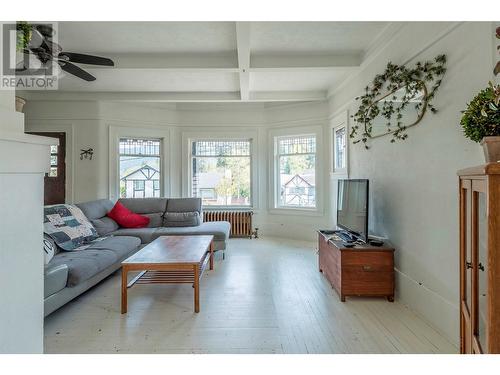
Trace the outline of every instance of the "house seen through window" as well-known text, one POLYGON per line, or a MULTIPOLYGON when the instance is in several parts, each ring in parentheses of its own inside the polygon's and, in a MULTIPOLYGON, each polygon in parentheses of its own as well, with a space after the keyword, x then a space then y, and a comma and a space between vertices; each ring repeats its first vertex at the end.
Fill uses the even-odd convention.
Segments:
POLYGON ((280 173, 277 177, 277 207, 313 208, 316 208, 316 178, 315 174, 316 152, 316 137, 313 135, 303 135, 305 136, 282 137, 278 137, 276 142, 277 152, 277 169, 280 173))
POLYGON ((120 138, 119 144, 120 198, 133 198, 160 197, 161 193, 161 170, 160 166, 161 160, 161 139, 120 138))
POLYGON ((192 171, 191 180, 192 196, 202 198, 203 205, 208 206, 251 206, 251 140, 205 140, 203 141, 193 141, 191 145, 191 155, 192 171))
POLYGON ((51 145, 50 148, 50 168, 49 177, 57 177, 58 175, 58 147, 60 146, 55 145, 51 145))
POLYGON ((334 134, 334 170, 341 170, 346 168, 346 141, 347 143, 346 136, 346 126, 335 129, 334 134))

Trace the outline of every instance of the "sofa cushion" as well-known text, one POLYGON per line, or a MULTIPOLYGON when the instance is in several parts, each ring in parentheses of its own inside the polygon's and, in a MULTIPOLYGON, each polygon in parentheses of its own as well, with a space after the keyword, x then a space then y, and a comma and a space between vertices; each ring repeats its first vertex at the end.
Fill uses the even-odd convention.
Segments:
POLYGON ((229 222, 221 221, 216 222, 205 222, 198 226, 192 227, 169 227, 157 228, 152 235, 151 241, 161 236, 174 235, 214 235, 214 239, 218 241, 225 241, 229 238, 230 230, 231 226, 229 222))
POLYGON ((154 228, 162 226, 163 218, 167 205, 167 198, 123 198, 118 201, 133 212, 149 217, 150 221, 148 227, 154 228))
POLYGON ((56 255, 49 264, 50 266, 67 265, 68 269, 67 287, 73 287, 90 278, 113 264, 122 260, 137 249, 140 244, 140 240, 135 237, 109 237, 91 244, 89 247, 84 250, 68 252, 62 252, 56 255))
POLYGON ((119 227, 118 223, 109 217, 108 216, 104 216, 104 217, 97 219, 95 219, 91 220, 92 225, 94 226, 99 236, 105 236, 114 231, 118 229, 119 229, 119 227))
POLYGON ((146 226, 149 228, 154 228, 161 227, 163 223, 163 212, 159 213, 142 214, 142 215, 149 218, 149 224, 146 226))
POLYGON ((112 209, 114 205, 112 201, 108 199, 102 199, 98 200, 87 202, 76 204, 76 206, 80 208, 85 216, 90 220, 100 219, 106 216, 108 212, 112 209))
POLYGON ((114 206, 111 200, 107 199, 101 199, 93 201, 76 204, 76 206, 80 208, 84 214, 90 221, 95 228, 99 236, 104 236, 113 231, 118 229, 119 225, 115 221, 110 218, 106 216, 107 214, 114 206))
POLYGON ((98 233, 84 214, 77 206, 71 205, 62 204, 58 205, 44 206, 44 232, 52 238, 58 246, 65 250, 69 251, 74 250, 89 243, 98 237, 98 233))
POLYGON ((122 198, 117 200, 126 207, 132 211, 140 214, 163 213, 165 212, 167 203, 167 198, 122 198))
POLYGON ((179 227, 198 226, 201 224, 200 213, 196 211, 192 212, 166 212, 164 216, 163 226, 168 227, 179 227))
POLYGON ((195 211, 201 213, 202 211, 202 205, 201 198, 170 198, 167 203, 166 212, 193 212, 195 211))
POLYGON ((127 256, 137 248, 139 247, 141 243, 139 238, 132 236, 123 236, 115 237, 107 237, 101 241, 96 241, 86 250, 110 250, 117 256, 117 260, 120 260, 127 256))
POLYGON ((150 220, 148 217, 138 214, 125 207, 122 203, 117 201, 113 208, 107 215, 109 217, 118 223, 121 227, 128 228, 144 228, 149 224, 150 220))
POLYGON ((110 235, 115 236, 131 236, 139 238, 142 244, 144 244, 148 243, 152 241, 152 236, 154 232, 157 228, 121 228, 111 233, 110 234, 110 235))
POLYGON ((60 264, 56 265, 51 262, 45 267, 44 274, 44 298, 56 293, 66 287, 68 276, 68 266, 65 264, 60 264))

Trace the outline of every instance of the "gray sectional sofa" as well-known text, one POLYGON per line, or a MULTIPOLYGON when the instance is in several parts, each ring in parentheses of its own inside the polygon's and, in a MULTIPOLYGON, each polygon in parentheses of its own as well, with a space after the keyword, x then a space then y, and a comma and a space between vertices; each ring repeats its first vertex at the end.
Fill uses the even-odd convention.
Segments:
POLYGON ((129 198, 118 200, 131 211, 150 217, 150 222, 147 228, 122 228, 113 220, 105 215, 115 206, 112 201, 105 199, 82 203, 77 205, 94 226, 101 238, 86 249, 77 251, 59 251, 45 267, 45 284, 44 299, 45 317, 51 313, 99 282, 120 268, 122 261, 150 242, 161 236, 176 235, 214 235, 214 251, 224 251, 230 232, 230 222, 203 222, 201 199, 195 198, 129 198))

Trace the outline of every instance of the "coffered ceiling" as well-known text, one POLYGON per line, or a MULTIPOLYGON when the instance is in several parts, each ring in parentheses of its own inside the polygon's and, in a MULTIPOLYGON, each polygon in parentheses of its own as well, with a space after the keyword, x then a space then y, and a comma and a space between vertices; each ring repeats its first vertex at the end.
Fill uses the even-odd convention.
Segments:
POLYGON ((94 54, 112 58, 115 62, 115 67, 81 66, 98 79, 92 82, 87 82, 68 74, 60 78, 58 92, 45 92, 43 97, 64 99, 79 98, 152 102, 288 101, 325 100, 329 91, 357 70, 368 52, 387 31, 390 25, 386 22, 59 22, 58 27, 58 41, 65 51, 94 54))

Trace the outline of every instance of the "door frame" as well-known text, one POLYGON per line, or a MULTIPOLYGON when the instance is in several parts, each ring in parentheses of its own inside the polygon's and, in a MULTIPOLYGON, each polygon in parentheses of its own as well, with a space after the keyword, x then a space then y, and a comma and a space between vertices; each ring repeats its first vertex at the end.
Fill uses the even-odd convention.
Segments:
MULTIPOLYGON (((67 132, 27 132, 28 134, 47 137, 57 139, 59 140, 58 150, 57 157, 57 164, 58 174, 56 178, 63 178, 64 182, 63 189, 63 201, 57 204, 67 203, 67 177, 66 156, 67 150, 66 146, 67 140, 67 132), (60 161, 60 153, 61 147, 64 151, 64 158, 60 161)), ((47 205, 46 198, 46 183, 48 178, 51 178, 49 174, 46 173, 44 177, 44 205, 47 205)))
POLYGON ((75 148, 74 141, 75 128, 74 124, 66 123, 60 123, 56 124, 52 121, 48 122, 44 121, 31 122, 27 121, 25 128, 26 133, 32 132, 41 133, 57 133, 66 132, 66 155, 65 159, 66 169, 66 203, 71 204, 75 202, 75 191, 74 187, 75 175, 75 166, 74 168, 75 159, 73 156, 75 148))

